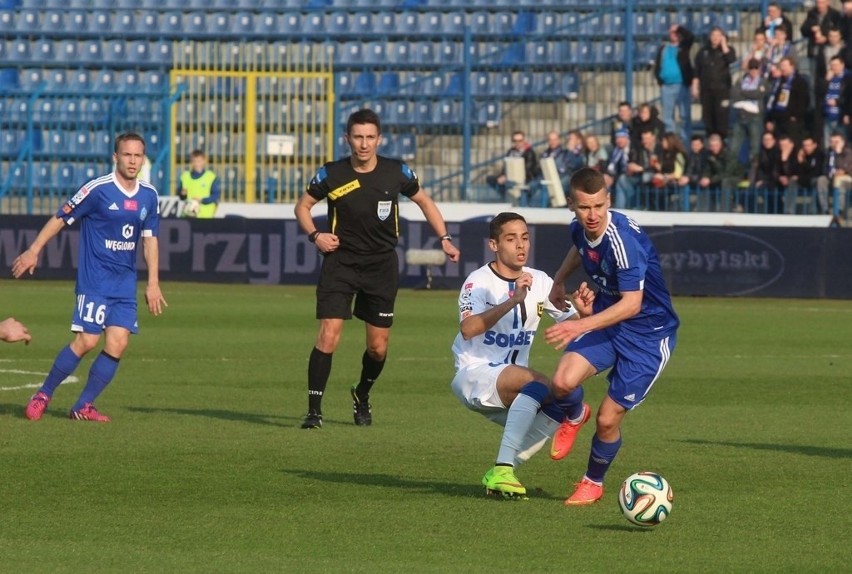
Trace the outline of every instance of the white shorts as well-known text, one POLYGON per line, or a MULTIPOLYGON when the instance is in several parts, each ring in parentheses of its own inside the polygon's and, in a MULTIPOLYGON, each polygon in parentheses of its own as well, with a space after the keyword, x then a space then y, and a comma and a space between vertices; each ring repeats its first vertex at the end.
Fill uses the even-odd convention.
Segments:
POLYGON ((484 363, 463 368, 457 371, 451 384, 452 390, 462 404, 471 410, 488 415, 506 411, 508 407, 502 403, 497 388, 497 381, 500 374, 509 364, 492 365, 484 363))

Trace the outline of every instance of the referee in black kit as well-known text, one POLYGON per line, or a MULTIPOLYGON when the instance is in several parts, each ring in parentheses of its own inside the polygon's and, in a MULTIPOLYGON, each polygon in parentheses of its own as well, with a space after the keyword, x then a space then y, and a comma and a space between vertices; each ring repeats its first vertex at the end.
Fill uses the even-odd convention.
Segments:
POLYGON ((321 402, 331 372, 332 356, 339 342, 344 321, 352 317, 352 301, 355 297, 354 315, 365 322, 367 347, 363 355, 360 381, 351 388, 355 425, 365 426, 373 423, 369 394, 385 363, 399 280, 396 248, 399 233, 398 200, 401 193, 418 205, 427 221, 441 240, 441 248, 451 261, 457 262, 461 253, 453 244, 440 211, 430 197, 422 192, 415 172, 402 161, 378 156, 377 149, 381 139, 380 118, 371 109, 361 109, 348 116, 346 138, 351 151, 351 156, 322 165, 295 206, 295 215, 302 230, 325 256, 316 290, 317 298, 316 314, 320 324, 316 342, 310 356, 308 370, 308 412, 302 424, 303 429, 321 428, 322 424, 321 402), (311 214, 311 208, 324 198, 328 204, 329 231, 318 230, 311 214))

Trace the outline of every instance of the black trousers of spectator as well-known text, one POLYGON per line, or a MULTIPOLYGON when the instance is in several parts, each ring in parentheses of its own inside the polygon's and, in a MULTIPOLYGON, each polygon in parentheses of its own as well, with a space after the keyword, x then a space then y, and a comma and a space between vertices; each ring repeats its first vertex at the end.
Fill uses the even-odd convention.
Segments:
POLYGON ((716 89, 702 85, 700 93, 700 101, 702 109, 702 120, 704 124, 706 133, 708 136, 714 133, 720 135, 723 139, 727 138, 730 117, 729 110, 730 91, 728 88, 716 89))

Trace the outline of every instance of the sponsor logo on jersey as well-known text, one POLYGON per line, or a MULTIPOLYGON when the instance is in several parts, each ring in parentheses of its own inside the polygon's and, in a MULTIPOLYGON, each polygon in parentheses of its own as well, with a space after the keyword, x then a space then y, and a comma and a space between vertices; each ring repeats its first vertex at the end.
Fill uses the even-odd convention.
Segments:
POLYGON ((624 397, 624 400, 632 402, 635 401, 635 394, 633 393, 630 394, 624 397))
POLYGON ((84 186, 67 202, 73 207, 77 206, 89 195, 89 190, 84 186))
POLYGON ((596 264, 600 264, 600 257, 599 253, 591 249, 586 252, 586 254, 589 260, 596 264))
POLYGON ((115 251, 131 251, 135 250, 136 246, 136 241, 127 241, 109 240, 108 238, 105 242, 105 246, 108 250, 115 251))
POLYGON ((126 239, 128 239, 133 236, 134 230, 134 226, 129 224, 127 224, 122 227, 122 236, 126 239))
POLYGON ((387 219, 390 215, 393 202, 391 201, 379 201, 377 209, 377 214, 380 220, 383 221, 387 219))
POLYGON ((330 199, 335 200, 339 199, 344 196, 353 191, 360 188, 360 183, 357 179, 350 182, 331 191, 328 196, 330 199))
POLYGON ((114 201, 109 207, 108 209, 113 211, 118 210, 120 209, 114 201))
POLYGON ((137 211, 138 209, 138 205, 136 200, 125 199, 124 202, 124 209, 130 211, 137 211))
POLYGON ((535 331, 531 330, 524 331, 520 331, 516 333, 498 333, 492 330, 488 330, 484 335, 483 344, 488 345, 495 345, 502 348, 508 347, 527 346, 531 345, 535 335, 535 331))

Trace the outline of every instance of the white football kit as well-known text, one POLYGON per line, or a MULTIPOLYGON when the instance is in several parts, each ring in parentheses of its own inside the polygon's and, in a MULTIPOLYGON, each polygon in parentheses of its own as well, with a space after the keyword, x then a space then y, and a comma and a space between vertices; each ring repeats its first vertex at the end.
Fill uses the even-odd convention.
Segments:
MULTIPOLYGON (((529 367, 529 355, 542 314, 546 313, 556 321, 562 321, 576 314, 576 310, 571 306, 565 311, 556 308, 548 299, 553 281, 546 273, 535 269, 524 267, 523 271, 532 275, 533 280, 525 300, 499 319, 493 327, 481 335, 465 340, 458 332, 452 347, 455 360, 456 374, 452 382, 453 391, 462 403, 470 409, 480 412, 499 423, 509 405, 503 405, 495 385, 500 372, 509 365, 529 367)), ((459 298, 459 322, 471 315, 479 314, 504 302, 512 296, 515 286, 514 280, 499 275, 487 264, 469 275, 462 287, 459 298)))

